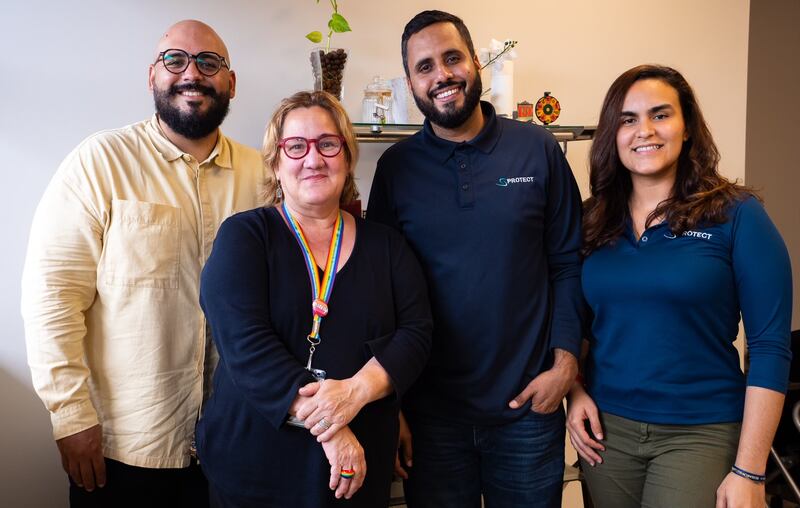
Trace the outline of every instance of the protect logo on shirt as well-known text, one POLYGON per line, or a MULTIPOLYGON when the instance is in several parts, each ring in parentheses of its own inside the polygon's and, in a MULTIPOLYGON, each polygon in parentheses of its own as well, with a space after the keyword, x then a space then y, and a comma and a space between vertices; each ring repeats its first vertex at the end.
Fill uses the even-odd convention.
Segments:
POLYGON ((502 187, 506 187, 513 184, 524 183, 535 183, 535 177, 524 176, 520 177, 499 178, 495 185, 502 187))
MULTIPOLYGON (((713 235, 712 233, 708 233, 690 230, 683 232, 681 236, 705 239, 711 239, 713 235)), ((670 231, 670 232, 664 234, 664 237, 668 239, 675 239, 676 235, 670 231)))

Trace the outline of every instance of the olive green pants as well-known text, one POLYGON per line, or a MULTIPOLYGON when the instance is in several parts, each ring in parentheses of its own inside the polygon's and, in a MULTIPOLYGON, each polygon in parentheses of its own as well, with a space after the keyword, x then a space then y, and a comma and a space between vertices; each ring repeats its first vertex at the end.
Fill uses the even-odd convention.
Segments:
POLYGON ((606 413, 601 413, 601 422, 603 426, 605 451, 599 453, 604 461, 593 467, 582 460, 582 466, 595 508, 714 508, 716 500, 716 490, 729 471, 735 459, 741 423, 731 423, 696 425, 665 425, 649 424, 626 419, 606 413))

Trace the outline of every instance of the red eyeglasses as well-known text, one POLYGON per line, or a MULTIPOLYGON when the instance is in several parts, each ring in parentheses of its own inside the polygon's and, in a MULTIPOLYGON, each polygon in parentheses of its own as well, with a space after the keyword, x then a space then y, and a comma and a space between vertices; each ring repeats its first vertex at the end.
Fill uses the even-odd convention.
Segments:
POLYGON ((309 153, 311 144, 315 144, 319 154, 325 157, 336 157, 341 151, 344 144, 344 139, 341 135, 325 134, 315 139, 307 139, 303 137, 293 137, 285 138, 280 141, 279 145, 287 156, 292 159, 300 159, 304 157, 309 153))

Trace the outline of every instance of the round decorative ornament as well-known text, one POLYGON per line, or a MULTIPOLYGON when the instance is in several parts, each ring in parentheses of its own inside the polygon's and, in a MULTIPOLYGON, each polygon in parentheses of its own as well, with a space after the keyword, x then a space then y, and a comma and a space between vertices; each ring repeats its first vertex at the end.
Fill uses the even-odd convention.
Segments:
POLYGON ((324 317, 328 314, 328 307, 326 303, 320 299, 315 299, 312 303, 313 314, 317 316, 324 317))
POLYGON ((535 108, 535 113, 538 119, 545 125, 555 122, 559 116, 561 111, 561 107, 559 101, 547 91, 543 95, 537 102, 535 108))

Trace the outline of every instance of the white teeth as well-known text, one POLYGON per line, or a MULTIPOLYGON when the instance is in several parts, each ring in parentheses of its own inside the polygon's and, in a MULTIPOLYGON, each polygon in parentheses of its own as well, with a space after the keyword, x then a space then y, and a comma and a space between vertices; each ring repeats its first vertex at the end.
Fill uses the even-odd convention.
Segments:
POLYGON ((456 93, 459 90, 456 88, 454 88, 441 93, 436 95, 437 99, 442 99, 450 96, 456 93))
POLYGON ((204 95, 200 92, 194 91, 184 91, 180 93, 185 96, 199 96, 204 95))
POLYGON ((635 152, 644 152, 657 150, 661 148, 661 145, 648 145, 644 146, 641 146, 634 149, 635 152))

